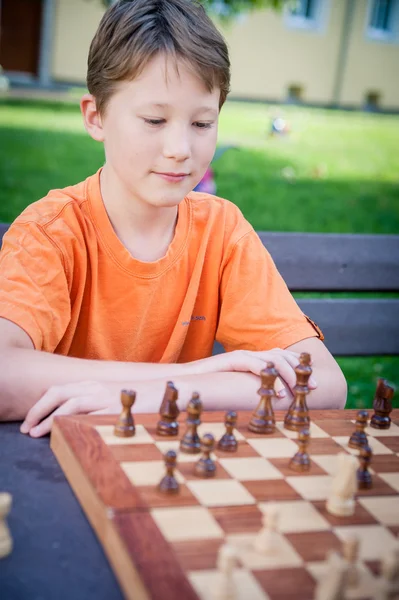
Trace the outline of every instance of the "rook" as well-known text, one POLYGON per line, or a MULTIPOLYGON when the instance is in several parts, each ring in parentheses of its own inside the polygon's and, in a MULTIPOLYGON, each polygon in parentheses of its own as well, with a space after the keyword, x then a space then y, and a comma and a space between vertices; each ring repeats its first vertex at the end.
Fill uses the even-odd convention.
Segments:
POLYGON ((131 410, 136 398, 136 394, 134 391, 126 390, 122 390, 121 395, 121 401, 123 409, 114 428, 114 435, 120 437, 133 437, 135 434, 135 427, 133 418, 131 410))

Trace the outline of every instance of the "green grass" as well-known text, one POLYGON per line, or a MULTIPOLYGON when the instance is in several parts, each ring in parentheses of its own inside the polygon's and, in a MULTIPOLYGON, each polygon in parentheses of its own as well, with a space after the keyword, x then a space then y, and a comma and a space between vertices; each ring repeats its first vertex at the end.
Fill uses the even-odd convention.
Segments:
MULTIPOLYGON (((235 202, 257 230, 399 234, 399 118, 394 116, 292 107, 285 107, 280 110, 290 123, 291 134, 282 140, 268 136, 271 117, 277 108, 260 104, 228 102, 222 110, 219 131, 219 144, 236 146, 222 155, 214 164, 218 194, 235 202)), ((10 222, 30 203, 45 195, 49 189, 61 187, 80 181, 98 169, 104 161, 103 147, 91 139, 84 130, 78 106, 72 97, 68 103, 31 101, 0 101, 0 221, 10 222)), ((370 406, 377 378, 381 376, 398 383, 399 357, 338 358, 348 381, 350 407, 370 406)))

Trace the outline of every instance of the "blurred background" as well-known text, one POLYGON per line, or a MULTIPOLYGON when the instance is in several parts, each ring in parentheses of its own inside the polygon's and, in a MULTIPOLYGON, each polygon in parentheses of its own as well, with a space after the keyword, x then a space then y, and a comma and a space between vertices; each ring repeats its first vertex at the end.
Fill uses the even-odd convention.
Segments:
MULTIPOLYGON (((399 0, 204 0, 205 6, 228 42, 232 67, 231 94, 220 116, 219 143, 212 165, 198 188, 225 197, 237 204, 257 231, 274 231, 399 234, 399 0)), ((79 98, 84 93, 88 47, 109 0, 0 0, 0 222, 10 222, 27 206, 51 190, 81 181, 100 167, 104 160, 102 147, 85 133, 79 109, 79 98)), ((380 356, 376 357, 337 357, 350 385, 348 407, 370 406, 379 375, 399 383, 399 356, 380 356)))

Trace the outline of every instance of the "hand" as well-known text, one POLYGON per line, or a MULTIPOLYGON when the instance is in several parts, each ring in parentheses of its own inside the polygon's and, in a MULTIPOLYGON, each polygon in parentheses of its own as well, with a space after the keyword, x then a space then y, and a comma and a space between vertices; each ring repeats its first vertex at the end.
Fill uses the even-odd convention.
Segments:
MULTIPOLYGON (((296 374, 294 369, 299 363, 300 354, 290 350, 284 350, 279 348, 275 348, 269 351, 259 351, 237 350, 221 354, 197 361, 198 368, 200 373, 227 371, 234 371, 249 372, 259 376, 261 371, 266 368, 267 362, 273 362, 280 376, 276 380, 275 388, 279 397, 284 397, 286 393, 285 387, 287 387, 292 394, 293 389, 296 384, 296 374)), ((309 389, 315 389, 318 385, 312 376, 309 380, 309 389)))
POLYGON ((121 386, 117 384, 104 384, 93 381, 81 382, 55 386, 51 387, 29 411, 20 428, 21 433, 28 433, 33 437, 40 437, 50 432, 54 417, 60 415, 67 415, 83 413, 96 414, 117 413, 120 409, 120 396, 121 386))

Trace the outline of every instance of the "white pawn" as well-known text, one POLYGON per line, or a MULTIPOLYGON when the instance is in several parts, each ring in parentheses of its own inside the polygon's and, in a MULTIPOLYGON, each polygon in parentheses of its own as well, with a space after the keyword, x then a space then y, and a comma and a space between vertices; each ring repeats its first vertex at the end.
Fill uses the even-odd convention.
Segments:
POLYGON ((348 568, 348 564, 337 552, 331 551, 328 555, 326 563, 327 569, 325 575, 319 581, 316 589, 315 600, 344 600, 348 568))
POLYGON ((348 516, 353 515, 355 508, 355 501, 354 496, 357 490, 357 478, 356 473, 358 466, 358 461, 355 456, 341 452, 338 455, 338 469, 332 483, 332 489, 331 494, 327 501, 326 506, 329 513, 338 516, 348 516))
POLYGON ((12 540, 8 526, 5 519, 9 512, 11 507, 12 498, 9 493, 3 492, 5 493, 0 493, 0 559, 6 556, 11 553, 12 547, 12 540))
POLYGON ((359 583, 359 569, 358 565, 359 549, 359 538, 354 535, 348 535, 343 542, 342 546, 342 550, 343 558, 347 561, 348 567, 347 581, 348 587, 355 588, 359 583))
POLYGON ((233 547, 228 544, 223 544, 219 550, 217 561, 217 567, 219 572, 219 576, 212 595, 213 600, 236 600, 237 597, 236 588, 233 575, 234 569, 237 563, 237 556, 233 547))
POLYGON ((386 553, 381 562, 381 575, 377 582, 377 588, 375 596, 376 600, 390 600, 399 597, 399 540, 396 540, 393 549, 386 553))
POLYGON ((264 554, 270 554, 274 552, 277 546, 278 536, 277 528, 279 512, 277 506, 270 504, 267 508, 265 513, 262 518, 262 528, 254 539, 254 549, 258 552, 264 554))

